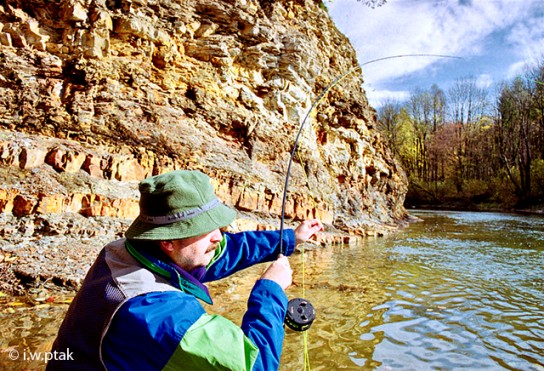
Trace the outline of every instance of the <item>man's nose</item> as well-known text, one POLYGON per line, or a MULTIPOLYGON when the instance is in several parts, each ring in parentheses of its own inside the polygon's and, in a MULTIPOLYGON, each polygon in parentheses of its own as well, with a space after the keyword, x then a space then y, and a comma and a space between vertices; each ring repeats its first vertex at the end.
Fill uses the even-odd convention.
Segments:
POLYGON ((219 242, 221 241, 223 237, 221 231, 218 229, 214 231, 211 237, 212 241, 215 242, 219 242))

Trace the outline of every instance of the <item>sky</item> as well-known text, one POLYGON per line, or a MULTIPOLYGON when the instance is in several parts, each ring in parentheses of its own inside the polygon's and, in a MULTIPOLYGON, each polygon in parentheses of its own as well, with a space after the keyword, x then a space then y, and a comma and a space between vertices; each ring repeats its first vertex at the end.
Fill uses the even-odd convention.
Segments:
POLYGON ((386 100, 404 101, 416 88, 429 89, 434 83, 446 92, 459 78, 474 77, 481 88, 496 89, 499 83, 523 74, 526 67, 544 59, 544 0, 388 0, 382 7, 370 8, 363 1, 351 0, 324 0, 325 4, 332 19, 338 29, 349 38, 356 51, 358 60, 361 65, 375 59, 405 54, 428 54, 445 55, 458 58, 420 57, 410 57, 396 58, 362 65, 364 87, 371 105, 378 109, 386 100))

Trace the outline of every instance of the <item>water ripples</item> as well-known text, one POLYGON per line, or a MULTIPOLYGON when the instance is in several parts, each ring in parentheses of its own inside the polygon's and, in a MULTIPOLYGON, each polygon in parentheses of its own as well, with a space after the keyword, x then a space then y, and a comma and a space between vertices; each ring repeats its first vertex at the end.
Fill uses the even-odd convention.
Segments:
POLYGON ((541 370, 544 359, 540 350, 544 348, 542 318, 544 307, 534 298, 533 305, 528 305, 527 297, 511 291, 506 288, 500 288, 480 282, 476 286, 474 280, 468 284, 464 278, 458 279, 451 277, 444 279, 434 276, 422 277, 407 271, 397 271, 391 279, 396 283, 389 288, 392 299, 371 309, 382 313, 380 320, 368 330, 370 334, 382 333, 383 341, 375 348, 372 358, 391 367, 423 369, 433 368, 446 369, 498 369, 541 370), (419 282, 404 286, 403 282, 412 282, 416 276, 419 282))
MULTIPOLYGON (((360 249, 332 249, 334 257, 308 278, 309 282, 324 281, 328 284, 312 285, 307 297, 318 307, 318 316, 310 335, 312 368, 316 369, 453 370, 544 370, 544 250, 539 242, 544 234, 544 219, 524 218, 517 215, 489 213, 453 213, 453 218, 449 215, 427 213, 422 216, 428 221, 410 227, 407 232, 393 237, 367 241, 360 249)), ((301 369, 300 357, 291 338, 286 341, 287 362, 284 370, 301 369)))

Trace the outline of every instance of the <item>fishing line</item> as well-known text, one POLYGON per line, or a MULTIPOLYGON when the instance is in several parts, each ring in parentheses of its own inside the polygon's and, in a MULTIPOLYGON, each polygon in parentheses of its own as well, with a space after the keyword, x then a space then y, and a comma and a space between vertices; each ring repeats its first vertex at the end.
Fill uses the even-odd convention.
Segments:
POLYGON ((350 69, 343 74, 335 78, 319 95, 313 102, 310 108, 304 118, 298 130, 290 156, 289 162, 287 168, 283 192, 280 225, 280 253, 284 254, 283 243, 283 238, 285 214, 285 210, 291 166, 297 149, 299 139, 308 118, 312 112, 328 92, 331 89, 349 75, 367 65, 377 62, 393 59, 411 57, 432 57, 439 58, 464 59, 461 57, 439 54, 401 54, 398 55, 383 57, 371 60, 350 69))
MULTIPOLYGON (((291 168, 301 134, 308 118, 327 93, 335 86, 352 73, 371 63, 399 58, 412 57, 435 57, 442 58, 463 59, 463 58, 449 55, 431 54, 402 54, 375 59, 354 67, 337 77, 330 83, 326 87, 313 102, 302 122, 297 133, 291 153, 287 168, 283 193, 280 224, 280 241, 279 246, 280 254, 284 254, 283 241, 285 214, 285 210, 290 173, 291 168)), ((303 332, 304 364, 304 370, 310 370, 307 331, 311 325, 315 317, 315 310, 311 304, 306 300, 301 298, 296 298, 289 301, 285 320, 285 324, 293 330, 303 332)), ((304 257, 304 247, 302 247, 302 288, 303 296, 305 295, 304 280, 305 270, 304 257)), ((303 168, 309 186, 310 188, 309 179, 303 166, 303 168)), ((302 164, 302 159, 299 153, 300 164, 302 164)))

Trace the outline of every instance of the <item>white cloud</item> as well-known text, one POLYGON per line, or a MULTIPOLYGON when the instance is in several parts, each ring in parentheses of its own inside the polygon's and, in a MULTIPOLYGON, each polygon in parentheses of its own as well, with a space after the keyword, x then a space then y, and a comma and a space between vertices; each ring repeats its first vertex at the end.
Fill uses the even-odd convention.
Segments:
MULTIPOLYGON (((336 0, 329 5, 331 14, 337 25, 350 39, 357 51, 361 63, 372 59, 401 54, 443 54, 463 56, 481 53, 483 41, 498 25, 511 22, 497 16, 502 8, 497 7, 495 1, 478 1, 474 7, 454 6, 452 1, 441 2, 425 1, 416 2, 391 0, 380 8, 369 9, 360 2, 352 0, 336 0)), ((407 58, 400 60, 390 60, 366 67, 367 77, 373 81, 400 76, 423 69, 436 62, 436 58, 407 58)), ((509 18, 514 18, 511 12, 509 18)))
POLYGON ((387 101, 395 101, 402 102, 407 100, 410 96, 410 92, 406 91, 377 90, 379 91, 367 91, 367 96, 369 100, 370 105, 375 108, 379 108, 387 101))
POLYGON ((476 82, 475 82, 477 87, 485 89, 490 88, 493 84, 494 81, 490 74, 481 74, 476 78, 476 82))
MULTIPOLYGON (((519 56, 519 60, 525 60, 539 50, 544 54, 544 2, 540 0, 475 0, 466 5, 459 5, 459 0, 388 0, 384 6, 373 9, 367 7, 361 2, 354 0, 336 0, 326 3, 330 14, 337 27, 349 38, 357 52, 360 63, 388 56, 408 54, 434 54, 460 56, 466 58, 491 54, 490 47, 498 47, 494 38, 507 36, 499 46, 504 47, 504 41, 508 42, 508 61, 495 58, 492 63, 498 64, 505 63, 502 78, 506 78, 507 66, 519 56)), ((393 93, 391 90, 381 90, 385 84, 421 71, 428 75, 449 64, 447 59, 426 57, 392 59, 369 64, 362 68, 369 100, 374 102, 393 93)), ((500 79, 489 75, 481 77, 481 84, 500 79)), ((479 70, 487 73, 485 66, 479 70)), ((459 75, 450 77, 454 80, 459 75)), ((399 85, 399 92, 404 88, 399 85)))
POLYGON ((508 38, 509 43, 512 45, 514 51, 526 59, 530 59, 535 57, 535 52, 540 51, 540 53, 544 53, 544 9, 540 15, 540 16, 534 18, 528 19, 513 26, 508 38))
POLYGON ((519 61, 509 66, 506 75, 506 80, 510 80, 522 75, 523 75, 526 70, 527 66, 527 62, 523 61, 519 61))

